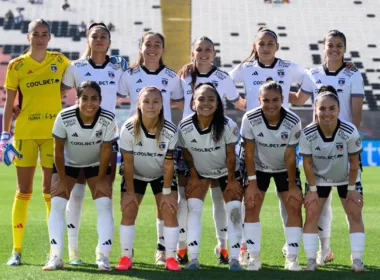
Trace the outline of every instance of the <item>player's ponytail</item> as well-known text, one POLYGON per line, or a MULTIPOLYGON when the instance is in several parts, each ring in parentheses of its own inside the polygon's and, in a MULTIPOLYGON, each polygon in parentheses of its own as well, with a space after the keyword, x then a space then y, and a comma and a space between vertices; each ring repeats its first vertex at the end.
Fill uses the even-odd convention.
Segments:
MULTIPOLYGON (((155 35, 159 37, 162 42, 162 45, 164 49, 165 47, 165 37, 160 33, 152 31, 147 31, 149 32, 145 32, 142 36, 139 43, 139 52, 135 62, 131 65, 131 67, 132 69, 138 66, 139 66, 143 65, 144 61, 144 58, 142 52, 141 54, 141 49, 146 37, 149 35, 155 35)), ((159 62, 159 65, 162 66, 164 65, 163 59, 161 55, 159 62)))

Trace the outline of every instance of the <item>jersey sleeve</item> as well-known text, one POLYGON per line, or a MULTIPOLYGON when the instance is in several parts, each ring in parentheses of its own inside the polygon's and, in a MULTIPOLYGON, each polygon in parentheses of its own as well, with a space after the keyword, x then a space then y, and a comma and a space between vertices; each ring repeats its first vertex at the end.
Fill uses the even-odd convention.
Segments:
POLYGON ((180 128, 178 128, 178 142, 177 146, 181 148, 186 148, 185 141, 183 137, 183 136, 182 132, 180 128))
POLYGON ((241 132, 240 132, 242 137, 248 141, 255 141, 255 137, 253 131, 253 130, 250 123, 246 113, 243 117, 241 125, 241 132))
POLYGON ((293 62, 292 77, 292 83, 294 83, 300 85, 302 84, 305 74, 306 76, 305 70, 301 65, 294 63, 293 62))
POLYGON ((223 88, 224 92, 225 90, 225 95, 228 101, 232 102, 233 103, 237 101, 238 101, 240 96, 236 87, 234 83, 233 82, 232 78, 231 78, 228 76, 225 80, 225 84, 223 88))
POLYGON ((347 141, 347 147, 349 156, 350 155, 354 155, 360 153, 362 150, 362 142, 359 134, 356 128, 355 128, 353 132, 350 136, 347 141))
POLYGON ((74 67, 76 66, 72 65, 72 64, 67 67, 62 79, 62 84, 67 87, 70 88, 72 88, 76 86, 75 83, 75 71, 74 67))
POLYGON ((106 131, 103 141, 103 143, 107 144, 115 142, 119 137, 118 132, 118 130, 117 121, 115 117, 112 122, 108 125, 106 131))
POLYGON ((358 71, 354 73, 354 74, 351 78, 351 96, 354 97, 363 97, 364 99, 364 85, 363 78, 360 72, 358 71))
POLYGON ((173 78, 174 87, 173 87, 171 92, 170 95, 172 100, 175 101, 180 101, 184 99, 184 93, 181 85, 181 81, 179 77, 177 76, 173 78))
POLYGON ((238 128, 236 123, 232 121, 230 121, 226 127, 227 128, 225 134, 225 141, 226 145, 236 145, 238 141, 239 135, 238 137, 239 133, 238 128))
POLYGON ((18 71, 15 70, 15 65, 18 63, 15 61, 16 62, 10 63, 7 69, 4 87, 5 88, 7 89, 16 91, 18 89, 19 85, 19 80, 18 71))
POLYGON ((301 121, 299 120, 297 124, 293 126, 290 132, 290 139, 288 145, 288 146, 292 147, 296 147, 299 143, 299 139, 301 134, 302 127, 301 125, 301 121))
POLYGON ((133 152, 134 138, 134 137, 130 132, 125 126, 125 124, 124 124, 121 130, 120 135, 120 149, 121 153, 131 153, 133 152))
POLYGON ((313 82, 307 71, 305 71, 305 76, 304 74, 303 79, 301 83, 301 88, 302 92, 303 92, 310 95, 313 94, 313 82))
POLYGON ((244 81, 243 69, 243 65, 237 65, 233 70, 229 72, 229 74, 234 82, 235 83, 243 83, 244 81))
POLYGON ((169 143, 168 150, 175 150, 177 146, 178 142, 178 131, 176 131, 176 132, 170 140, 169 143))
POLYGON ((117 92, 118 96, 125 97, 129 96, 130 94, 129 88, 128 85, 129 72, 133 70, 132 69, 128 69, 130 70, 125 71, 121 76, 118 83, 118 90, 117 92))
POLYGON ((54 123, 53 130, 52 134, 54 138, 61 140, 65 140, 67 137, 67 132, 64 125, 62 119, 61 114, 60 112, 56 119, 54 123))
POLYGON ((312 155, 311 142, 308 140, 307 139, 303 131, 301 133, 299 144, 299 154, 302 156, 307 157, 311 157, 312 155))

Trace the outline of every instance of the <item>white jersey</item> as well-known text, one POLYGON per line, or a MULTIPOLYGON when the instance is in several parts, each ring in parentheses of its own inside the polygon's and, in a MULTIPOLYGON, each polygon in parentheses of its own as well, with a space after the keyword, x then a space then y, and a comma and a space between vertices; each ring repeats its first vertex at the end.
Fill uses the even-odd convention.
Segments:
POLYGON ((287 171, 284 157, 287 147, 296 147, 298 144, 301 131, 301 120, 296 114, 286 109, 281 108, 281 118, 279 122, 276 126, 270 126, 261 108, 257 108, 248 112, 244 115, 242 120, 241 135, 246 141, 255 141, 255 152, 254 157, 256 170, 264 172, 271 172, 275 173, 280 172, 287 171))
MULTIPOLYGON (((234 84, 232 79, 229 74, 223 71, 218 68, 214 67, 210 72, 206 74, 202 74, 197 71, 196 75, 196 79, 195 83, 194 88, 199 84, 208 82, 213 84, 216 88, 220 96, 223 101, 226 99, 232 103, 236 102, 239 98, 239 94, 234 84)), ((181 81, 184 97, 184 105, 183 118, 185 118, 195 112, 191 111, 191 105, 190 103, 193 91, 192 90, 191 83, 192 79, 190 75, 185 78, 186 79, 181 79, 181 81)))
POLYGON ((317 186, 332 186, 347 185, 349 178, 349 156, 360 153, 362 149, 362 143, 358 131, 352 123, 338 119, 338 125, 331 138, 326 138, 316 123, 311 124, 303 129, 300 140, 300 155, 307 157, 312 157, 313 165, 313 169, 315 177, 315 182, 317 186))
POLYGON ((312 68, 307 71, 307 76, 304 81, 302 88, 307 93, 313 94, 314 101, 318 93, 319 88, 323 85, 332 85, 337 91, 340 103, 340 111, 339 118, 350 122, 352 121, 351 102, 351 97, 360 97, 364 98, 364 88, 362 75, 359 71, 346 69, 346 64, 343 64, 341 68, 334 72, 329 72, 325 65, 322 65, 316 68, 312 68))
POLYGON ((145 67, 141 65, 136 67, 137 68, 129 69, 124 72, 119 82, 118 93, 123 96, 129 96, 131 104, 129 113, 129 117, 135 114, 137 106, 137 101, 140 90, 144 87, 149 86, 154 86, 161 90, 163 97, 164 118, 171 121, 171 109, 170 100, 177 101, 183 100, 183 94, 179 78, 174 71, 164 66, 162 66, 154 72, 150 71, 145 67))
POLYGON ((266 66, 256 60, 246 62, 241 65, 236 66, 230 73, 231 76, 235 83, 244 83, 247 103, 246 110, 251 110, 260 106, 258 99, 260 86, 270 77, 281 85, 284 99, 282 106, 287 109, 289 108, 289 98, 290 88, 292 84, 301 84, 304 78, 305 72, 302 66, 292 62, 279 59, 276 58, 272 65, 266 66))
POLYGON ((177 129, 175 125, 169 121, 165 120, 164 126, 161 133, 159 141, 155 140, 155 135, 148 133, 148 132, 142 123, 141 125, 140 132, 140 138, 136 143, 134 133, 133 121, 127 120, 123 125, 120 135, 120 149, 122 153, 133 153, 134 157, 134 179, 145 181, 152 181, 163 176, 163 167, 165 159, 174 160, 174 157, 176 146, 178 139, 177 129))
POLYGON ((91 59, 82 59, 74 61, 68 66, 63 76, 62 83, 66 86, 71 88, 76 87, 81 83, 88 80, 97 82, 101 89, 102 100, 101 104, 102 108, 103 108, 114 113, 116 105, 118 84, 120 78, 123 72, 119 64, 114 64, 109 61, 108 55, 104 65, 95 65, 91 59))
POLYGON ((99 108, 95 118, 91 125, 85 125, 80 117, 79 109, 77 105, 74 105, 63 110, 59 113, 55 121, 53 129, 53 137, 65 141, 64 155, 65 159, 65 165, 73 167, 86 167, 99 165, 101 145, 111 143, 118 139, 118 132, 117 121, 114 114, 112 112, 99 108))
MULTIPOLYGON (((185 148, 189 151, 193 158, 194 165, 199 175, 200 175, 206 178, 212 178, 216 179, 228 175, 228 170, 226 164, 226 145, 236 145, 238 140, 238 128, 236 124, 233 120, 226 116, 224 122, 224 131, 221 139, 215 139, 212 131, 212 127, 202 130, 198 125, 196 115, 195 113, 180 122, 179 127, 179 138, 178 147, 185 148)), ((237 159, 236 166, 236 170, 238 169, 239 163, 237 159)))

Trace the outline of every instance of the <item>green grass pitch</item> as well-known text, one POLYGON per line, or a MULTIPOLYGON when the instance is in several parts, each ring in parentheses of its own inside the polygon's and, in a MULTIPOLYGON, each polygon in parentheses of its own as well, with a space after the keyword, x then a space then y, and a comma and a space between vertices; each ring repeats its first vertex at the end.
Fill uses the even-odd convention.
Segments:
MULTIPOLYGON (((0 211, 1 215, 0 232, 0 279, 39 279, 154 279, 229 279, 233 277, 244 279, 320 279, 327 277, 334 279, 380 279, 380 227, 379 218, 380 210, 379 203, 380 199, 378 175, 380 168, 366 168, 363 175, 364 197, 365 202, 364 211, 364 218, 366 229, 366 243, 364 261, 369 272, 360 274, 355 274, 350 271, 350 252, 348 231, 345 216, 336 192, 334 190, 333 207, 334 218, 332 228, 332 248, 336 258, 333 263, 313 273, 299 272, 289 272, 283 270, 284 260, 281 253, 281 249, 284 243, 284 236, 278 208, 278 201, 272 185, 268 192, 261 215, 262 231, 262 248, 261 257, 263 264, 263 268, 259 273, 249 272, 229 272, 227 266, 219 266, 213 252, 216 243, 215 232, 212 217, 211 197, 207 196, 202 218, 203 228, 200 260, 202 269, 198 271, 191 272, 187 271, 173 272, 166 271, 161 267, 155 266, 153 257, 156 243, 155 209, 153 197, 149 190, 139 210, 135 246, 134 269, 128 272, 99 273, 94 263, 95 259, 95 249, 97 241, 96 224, 96 209, 87 189, 80 233, 80 253, 85 265, 78 267, 66 265, 63 271, 43 272, 41 269, 46 260, 49 248, 49 243, 47 227, 45 219, 45 208, 41 192, 41 176, 38 170, 34 184, 34 191, 30 205, 23 248, 23 265, 19 267, 6 267, 6 262, 12 251, 11 212, 16 183, 14 167, 0 166, 0 211)), ((120 176, 115 184, 114 195, 115 231, 114 246, 111 255, 111 265, 115 266, 120 253, 119 242, 119 224, 121 216, 119 209, 119 188, 120 176)), ((299 260, 303 266, 305 263, 305 256, 301 246, 299 260)), ((67 251, 63 259, 68 260, 67 251)))

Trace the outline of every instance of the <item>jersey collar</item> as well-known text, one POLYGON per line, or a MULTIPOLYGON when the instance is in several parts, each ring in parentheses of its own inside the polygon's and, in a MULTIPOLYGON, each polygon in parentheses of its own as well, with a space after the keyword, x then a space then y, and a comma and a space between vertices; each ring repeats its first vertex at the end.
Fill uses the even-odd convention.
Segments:
POLYGON ((148 70, 145 66, 141 65, 140 66, 140 67, 146 74, 151 75, 158 75, 165 67, 165 65, 160 65, 160 66, 156 71, 152 71, 154 72, 148 70))
POLYGON ((100 107, 96 113, 94 120, 90 126, 84 124, 80 116, 79 111, 79 107, 77 107, 76 110, 76 116, 80 125, 82 129, 93 129, 97 122, 99 118, 101 110, 101 108, 100 107))
POLYGON ((267 128, 267 129, 272 130, 278 130, 282 123, 284 119, 287 114, 286 110, 282 107, 281 106, 280 113, 280 120, 276 126, 273 126, 269 125, 269 124, 262 109, 260 109, 261 113, 261 115, 267 128))
POLYGON ((264 68, 273 69, 278 61, 278 57, 277 59, 276 57, 274 61, 271 65, 267 66, 263 64, 258 60, 257 61, 258 65, 262 68, 264 68))
POLYGON ((201 74, 197 68, 196 71, 197 77, 203 77, 207 78, 211 76, 217 69, 214 65, 211 70, 207 73, 205 74, 201 74))
POLYGON ((333 142, 335 140, 335 136, 337 132, 340 127, 341 122, 340 121, 338 118, 337 126, 333 133, 331 138, 326 138, 321 129, 319 125, 317 125, 317 129, 320 136, 324 142, 333 142))
POLYGON ((141 121, 141 127, 146 137, 146 138, 155 139, 155 135, 150 134, 147 130, 143 123, 141 121))
POLYGON ((197 115, 195 112, 192 117, 193 122, 195 127, 200 135, 202 135, 207 134, 211 132, 211 126, 213 125, 210 125, 207 129, 203 130, 199 127, 197 120, 197 115))
POLYGON ((346 63, 344 62, 341 67, 334 72, 330 72, 326 66, 326 64, 322 64, 324 65, 322 66, 324 71, 327 77, 328 76, 337 76, 340 72, 342 70, 345 68, 346 68, 346 63))
POLYGON ((101 65, 96 65, 89 56, 88 58, 87 56, 87 59, 90 65, 95 69, 104 69, 108 64, 110 60, 108 54, 106 57, 106 61, 101 65))

